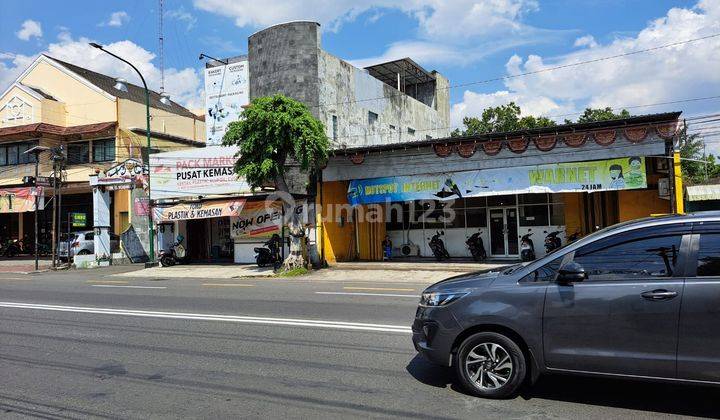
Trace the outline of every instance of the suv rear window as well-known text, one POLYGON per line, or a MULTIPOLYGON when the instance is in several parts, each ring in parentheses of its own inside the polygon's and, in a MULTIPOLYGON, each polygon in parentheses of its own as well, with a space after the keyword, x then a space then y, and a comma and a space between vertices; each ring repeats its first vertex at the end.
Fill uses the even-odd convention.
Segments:
POLYGON ((697 276, 720 276, 720 234, 701 234, 700 237, 697 261, 697 276))

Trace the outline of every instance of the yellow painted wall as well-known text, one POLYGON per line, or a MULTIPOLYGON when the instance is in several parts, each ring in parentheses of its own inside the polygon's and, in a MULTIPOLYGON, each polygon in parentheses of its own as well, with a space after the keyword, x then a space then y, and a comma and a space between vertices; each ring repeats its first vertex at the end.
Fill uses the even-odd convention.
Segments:
POLYGON ((113 192, 114 196, 113 198, 114 202, 114 212, 113 216, 114 220, 114 233, 119 235, 125 230, 126 226, 123 226, 123 222, 128 220, 129 220, 130 204, 130 190, 118 190, 113 192), (123 217, 121 213, 127 213, 128 218, 127 220, 123 217))
MULTIPOLYGON (((344 219, 343 227, 339 222, 339 216, 337 213, 337 204, 343 204, 347 205, 347 194, 348 182, 339 181, 337 182, 325 182, 322 187, 323 188, 322 217, 322 246, 324 250, 326 261, 330 264, 340 261, 347 261, 355 258, 354 225, 349 220, 352 214, 345 211, 340 211, 344 219)), ((319 193, 316 199, 320 199, 319 193)))
MULTIPOLYGON (((81 125, 112 121, 117 121, 115 99, 97 91, 65 72, 44 60, 40 60, 32 70, 19 81, 24 84, 40 88, 60 101, 65 103, 65 125, 70 126, 81 125)), ((56 112, 51 109, 47 112, 56 112)))
MULTIPOLYGON (((151 108, 151 131, 155 131, 181 137, 192 140, 201 141, 205 141, 205 129, 204 122, 193 118, 173 114, 161 109, 151 108)), ((146 105, 124 99, 118 99, 118 106, 119 118, 118 123, 119 127, 126 128, 138 127, 142 128, 146 127, 146 105)))
POLYGON ((657 189, 650 189, 648 190, 631 190, 619 191, 618 195, 619 203, 619 217, 621 222, 625 221, 649 216, 653 214, 662 214, 671 212, 671 201, 659 198, 657 189))

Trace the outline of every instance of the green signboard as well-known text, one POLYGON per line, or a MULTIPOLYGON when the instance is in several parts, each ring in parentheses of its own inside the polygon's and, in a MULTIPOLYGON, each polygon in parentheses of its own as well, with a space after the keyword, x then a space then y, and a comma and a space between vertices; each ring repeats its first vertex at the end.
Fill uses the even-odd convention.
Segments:
POLYGON ((85 227, 87 224, 87 217, 86 213, 72 212, 70 214, 69 212, 72 227, 85 227))

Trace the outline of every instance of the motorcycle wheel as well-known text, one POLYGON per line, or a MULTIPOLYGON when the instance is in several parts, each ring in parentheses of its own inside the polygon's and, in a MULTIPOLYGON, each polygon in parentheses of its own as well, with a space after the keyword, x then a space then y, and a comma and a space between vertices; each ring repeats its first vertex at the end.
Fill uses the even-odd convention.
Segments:
POLYGON ((160 265, 163 267, 170 267, 174 265, 175 263, 174 259, 171 257, 166 255, 160 258, 160 265))
POLYGON ((265 263, 264 259, 262 258, 258 255, 257 257, 256 255, 256 263, 258 267, 265 267, 266 264, 265 263))

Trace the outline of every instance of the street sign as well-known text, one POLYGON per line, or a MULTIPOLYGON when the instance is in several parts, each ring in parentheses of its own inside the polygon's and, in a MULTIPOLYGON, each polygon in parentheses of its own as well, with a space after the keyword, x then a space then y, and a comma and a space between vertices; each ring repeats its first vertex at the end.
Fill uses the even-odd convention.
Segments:
POLYGON ((72 227, 85 227, 87 224, 87 213, 71 212, 69 215, 71 222, 72 227))
POLYGON ((58 178, 54 178, 49 176, 38 176, 35 183, 38 186, 42 186, 51 187, 53 186, 55 182, 59 182, 58 178))

